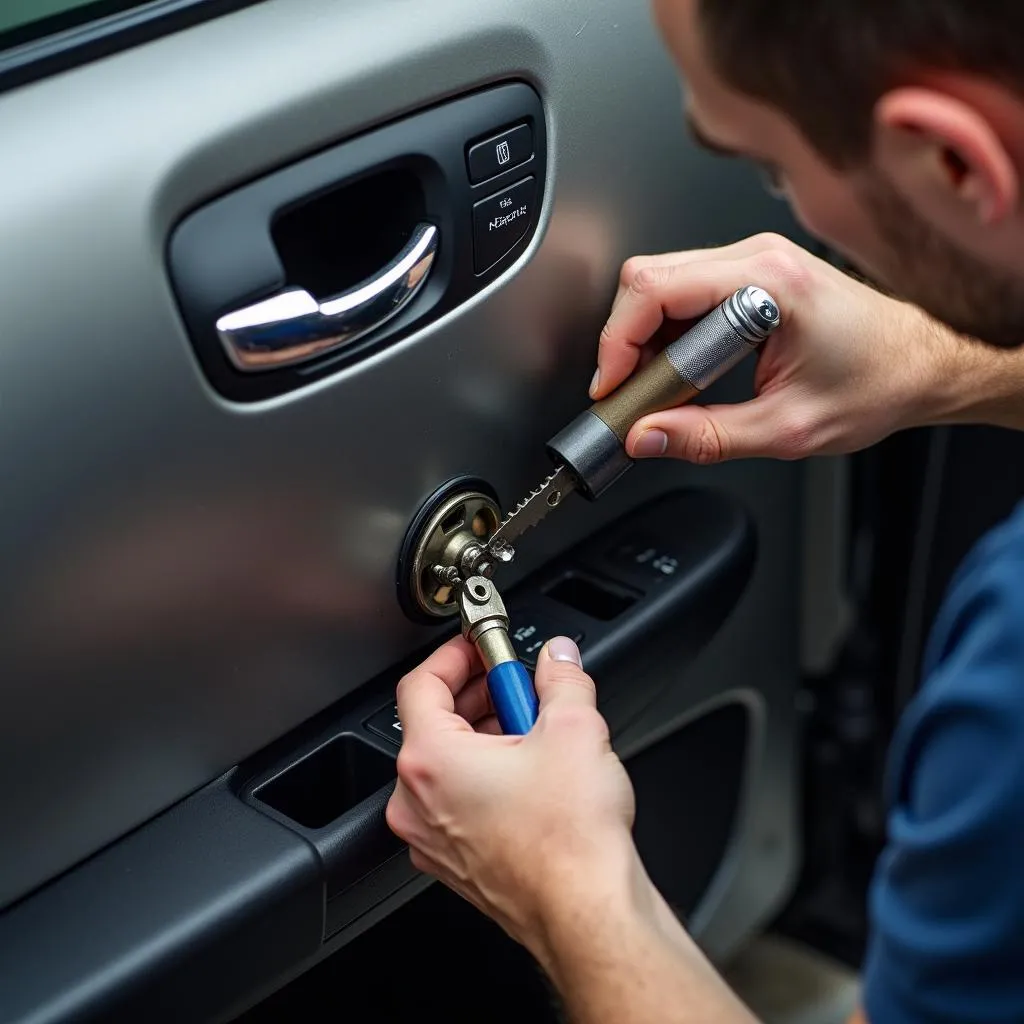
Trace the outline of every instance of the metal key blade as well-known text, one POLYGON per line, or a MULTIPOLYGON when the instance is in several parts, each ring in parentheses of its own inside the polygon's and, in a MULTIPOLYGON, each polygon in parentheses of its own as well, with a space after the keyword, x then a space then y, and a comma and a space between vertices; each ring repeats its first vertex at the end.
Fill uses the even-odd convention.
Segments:
POLYGON ((516 540, 528 529, 536 525, 550 512, 561 505, 565 498, 575 490, 576 485, 574 479, 564 466, 560 466, 524 499, 503 520, 488 542, 487 549, 493 557, 502 562, 510 562, 515 554, 512 542, 516 540))

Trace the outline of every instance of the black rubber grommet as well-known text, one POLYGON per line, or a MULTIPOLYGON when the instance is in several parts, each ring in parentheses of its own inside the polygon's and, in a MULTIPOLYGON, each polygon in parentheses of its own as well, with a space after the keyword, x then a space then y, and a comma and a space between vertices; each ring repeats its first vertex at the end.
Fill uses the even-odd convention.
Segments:
POLYGON ((457 492, 479 492, 491 498, 500 509, 500 504, 497 493, 491 485, 481 478, 470 475, 460 475, 441 485, 422 503, 405 534, 398 557, 396 576, 396 590, 399 604, 407 618, 416 623, 426 625, 438 625, 446 621, 430 615, 419 608, 413 596, 410 577, 420 533, 439 507, 457 492))

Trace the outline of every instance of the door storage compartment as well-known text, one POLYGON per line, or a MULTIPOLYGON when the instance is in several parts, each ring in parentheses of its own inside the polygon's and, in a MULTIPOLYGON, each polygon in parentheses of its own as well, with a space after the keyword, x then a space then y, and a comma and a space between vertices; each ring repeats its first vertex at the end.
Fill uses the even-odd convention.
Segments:
POLYGON ((705 713, 626 763, 636 794, 637 808, 634 838, 649 875, 666 899, 684 916, 692 915, 726 858, 738 822, 752 731, 750 710, 744 703, 732 702, 705 713))
POLYGON ((394 759, 351 734, 343 734, 332 739, 257 788, 252 795, 259 801, 306 828, 317 829, 324 827, 372 795, 395 776, 394 759))
MULTIPOLYGON (((374 706, 363 701, 349 708, 340 721, 329 715, 320 717, 326 728, 317 728, 315 721, 304 742, 293 745, 285 740, 249 778, 242 790, 243 799, 304 837, 317 850, 324 869, 324 892, 327 902, 325 935, 375 903, 415 875, 406 857, 394 863, 405 847, 387 826, 383 814, 394 787, 396 748, 360 726, 374 706)), ((388 688, 393 695, 395 679, 388 679, 388 688)))

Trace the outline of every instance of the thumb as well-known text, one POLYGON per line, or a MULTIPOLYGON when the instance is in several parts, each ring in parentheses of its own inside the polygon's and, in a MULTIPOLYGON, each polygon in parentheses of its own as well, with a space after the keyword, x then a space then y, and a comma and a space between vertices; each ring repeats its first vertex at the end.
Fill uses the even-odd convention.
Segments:
POLYGON ((732 405, 687 405, 646 416, 633 425, 626 439, 626 451, 634 458, 669 457, 703 465, 708 465, 739 458, 764 457, 790 459, 810 453, 788 427, 789 417, 783 417, 784 406, 771 395, 764 395, 750 401, 732 405))
POLYGON ((591 678, 583 671, 580 653, 576 643, 567 637, 555 637, 544 646, 539 657, 535 677, 535 686, 538 696, 541 710, 555 705, 562 706, 572 705, 596 708, 596 688, 591 678))

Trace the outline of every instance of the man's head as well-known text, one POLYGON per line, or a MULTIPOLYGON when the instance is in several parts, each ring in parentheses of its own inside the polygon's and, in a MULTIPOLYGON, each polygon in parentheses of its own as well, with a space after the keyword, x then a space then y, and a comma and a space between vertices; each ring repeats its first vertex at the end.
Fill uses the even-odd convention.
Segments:
POLYGON ((1024 59, 1024 5, 1007 0, 654 0, 658 20, 686 79, 688 116, 696 137, 713 148, 752 158, 767 168, 805 226, 892 290, 916 302, 957 329, 1004 347, 1024 343, 1024 59))

